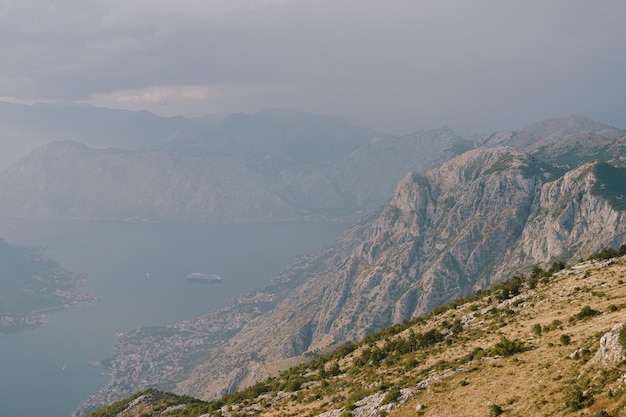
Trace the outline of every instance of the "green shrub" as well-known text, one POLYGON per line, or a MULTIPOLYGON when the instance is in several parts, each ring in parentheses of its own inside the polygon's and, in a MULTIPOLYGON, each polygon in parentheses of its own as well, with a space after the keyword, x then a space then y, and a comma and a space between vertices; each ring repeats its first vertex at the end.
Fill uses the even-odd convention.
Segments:
POLYGON ((329 376, 337 376, 341 374, 341 372, 339 364, 336 360, 335 362, 333 362, 329 368, 328 373, 329 376))
POLYGON ((504 410, 498 405, 496 404, 491 404, 489 408, 489 417, 496 417, 502 414, 504 410))
POLYGON ((541 336, 542 332, 542 326, 539 324, 535 324, 532 326, 532 330, 537 336, 541 336))
POLYGON ((492 354, 498 356, 509 356, 522 351, 523 347, 522 343, 518 341, 512 341, 504 337, 500 342, 496 343, 492 351, 492 354))
POLYGON ((555 261, 551 266, 547 272, 548 275, 553 275, 553 274, 562 270, 566 268, 566 264, 562 261, 555 261))
POLYGON ((298 379, 294 379, 289 381, 286 385, 285 389, 286 391, 295 392, 300 390, 302 386, 302 381, 298 379))
POLYGON ((476 348, 471 352, 467 355, 465 356, 464 361, 465 362, 477 361, 482 359, 486 354, 485 350, 479 347, 477 348, 476 348))
POLYGON ((548 328, 548 330, 554 330, 561 329, 562 327, 562 322, 559 320, 556 319, 552 321, 548 328))
POLYGON ((418 363, 418 361, 414 358, 416 357, 410 357, 406 359, 405 359, 402 364, 403 368, 408 371, 409 370, 413 369, 418 363))
POLYGON ((582 308, 580 312, 569 318, 570 322, 578 321, 592 317, 597 315, 601 313, 600 312, 592 309, 590 306, 586 306, 582 308))
POLYGON ((389 391, 387 392, 380 404, 380 405, 384 405, 389 404, 398 399, 401 395, 400 388, 396 387, 394 387, 389 391))
POLYGON ((565 404, 570 410, 575 411, 585 408, 588 404, 589 399, 585 397, 581 388, 576 384, 572 384, 566 389, 565 394, 565 404))
POLYGON ((613 248, 609 247, 604 247, 601 251, 591 255, 589 259, 604 260, 609 259, 620 256, 620 254, 621 250, 617 250, 613 248))
POLYGON ((571 341, 571 336, 566 334, 562 334, 560 337, 560 343, 564 346, 569 345, 571 341))

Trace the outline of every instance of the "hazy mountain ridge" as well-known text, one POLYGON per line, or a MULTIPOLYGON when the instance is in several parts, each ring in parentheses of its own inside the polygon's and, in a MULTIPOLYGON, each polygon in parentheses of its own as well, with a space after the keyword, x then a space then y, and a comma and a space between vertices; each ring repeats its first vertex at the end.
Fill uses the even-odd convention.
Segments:
POLYGON ((532 153, 543 147, 550 145, 560 140, 565 137, 582 132, 591 133, 612 141, 624 135, 624 131, 592 120, 580 115, 573 115, 566 117, 545 119, 534 123, 518 131, 510 132, 497 132, 492 134, 485 138, 480 138, 476 141, 483 146, 491 147, 494 146, 513 146, 532 153))
POLYGON ((174 140, 205 135, 207 128, 202 122, 181 117, 163 118, 146 111, 129 111, 83 106, 37 103, 28 105, 0 102, 0 136, 3 142, 3 152, 0 156, 0 170, 12 165, 34 148, 55 141, 74 141, 83 143, 91 147, 100 148, 140 149, 161 147, 174 140))
POLYGON ((226 222, 275 221, 319 218, 353 218, 382 204, 389 198, 397 181, 409 171, 423 171, 470 148, 472 144, 447 128, 400 137, 375 135, 371 130, 352 126, 336 118, 309 114, 286 109, 269 109, 253 115, 232 115, 220 121, 202 137, 195 135, 170 141, 164 147, 140 150, 95 149, 81 144, 66 142, 48 145, 34 151, 22 161, 0 174, 0 191, 7 197, 0 206, 0 212, 8 216, 59 217, 124 220, 129 219, 226 222))
POLYGON ((625 132, 578 116, 540 121, 517 132, 502 132, 472 141, 447 127, 400 136, 378 134, 370 129, 354 126, 337 118, 285 109, 265 109, 253 115, 235 114, 219 119, 160 118, 149 113, 50 105, 23 106, 0 103, 0 126, 27 138, 34 128, 38 141, 63 138, 84 143, 88 146, 48 145, 34 152, 5 172, 0 173, 0 191, 6 196, 5 204, 0 204, 0 213, 8 216, 85 218, 92 219, 216 222, 289 221, 300 219, 341 219, 356 220, 363 214, 378 208, 390 198, 398 182, 409 172, 423 173, 472 148, 505 145, 520 147, 548 163, 560 165, 564 171, 592 159, 600 159, 615 165, 624 165, 625 132), (62 170, 54 170, 48 161, 54 158, 68 165, 62 170), (53 195, 40 187, 43 182, 52 182, 58 191, 53 195), (85 129, 90 125, 101 126, 92 136, 85 129), (113 179, 120 181, 122 186, 113 185, 113 179))
POLYGON ((621 416, 626 405, 626 330, 623 311, 626 307, 625 258, 603 260, 605 250, 599 261, 587 261, 567 267, 556 264, 550 271, 536 270, 528 276, 516 275, 513 279, 478 295, 459 300, 421 318, 382 330, 356 343, 282 372, 245 390, 209 403, 152 390, 139 393, 94 413, 89 417, 110 417, 122 414, 129 416, 166 414, 191 417, 311 415, 319 417, 385 415, 391 417, 453 415, 576 415, 621 416))
POLYGON ((544 162, 561 167, 567 170, 574 168, 582 163, 596 159, 610 163, 615 166, 623 166, 626 162, 626 131, 593 121, 577 114, 570 117, 541 120, 519 131, 511 132, 497 132, 485 138, 476 138, 475 140, 478 146, 488 147, 499 146, 513 146, 521 149, 531 154, 544 162))

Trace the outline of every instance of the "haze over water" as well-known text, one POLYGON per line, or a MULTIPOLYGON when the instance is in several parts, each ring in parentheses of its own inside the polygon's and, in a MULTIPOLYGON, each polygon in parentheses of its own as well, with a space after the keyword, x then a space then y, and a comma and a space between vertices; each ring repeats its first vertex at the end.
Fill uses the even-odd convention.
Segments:
POLYGON ((52 313, 48 324, 36 329, 0 337, 0 415, 15 417, 41 415, 52 417, 67 417, 80 402, 106 384, 109 380, 103 368, 89 367, 89 362, 112 356, 117 333, 141 326, 159 325, 203 315, 222 307, 229 300, 252 289, 265 286, 298 254, 310 252, 333 242, 344 225, 333 223, 293 223, 226 225, 171 224, 71 221, 42 221, 0 219, 0 237, 12 242, 47 248, 48 257, 59 262, 64 268, 87 273, 87 278, 82 290, 103 298, 90 306, 52 313), (191 272, 218 273, 224 279, 222 284, 194 284, 183 279, 191 272))

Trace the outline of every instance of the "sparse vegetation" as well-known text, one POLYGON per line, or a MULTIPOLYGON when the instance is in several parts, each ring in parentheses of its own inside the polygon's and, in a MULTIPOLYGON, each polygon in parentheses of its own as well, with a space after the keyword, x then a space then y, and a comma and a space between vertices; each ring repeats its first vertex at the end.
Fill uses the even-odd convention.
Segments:
POLYGON ((582 388, 576 384, 572 384, 565 390, 565 405, 572 411, 576 411, 581 409, 587 407, 592 399, 584 395, 582 388))
MULTIPOLYGON (((313 417, 331 409, 341 416, 361 415, 359 402, 372 394, 381 396, 379 408, 395 402, 394 409, 373 411, 371 415, 387 415, 391 417, 416 416, 416 404, 421 405, 417 414, 456 415, 453 398, 463 397, 463 407, 475 415, 528 415, 528 404, 534 404, 536 415, 567 415, 581 409, 589 415, 604 416, 626 407, 626 392, 617 382, 626 371, 626 363, 613 370, 593 370, 579 378, 579 369, 586 365, 597 349, 599 339, 615 319, 615 315, 599 313, 611 310, 610 305, 622 306, 626 300, 625 286, 602 287, 603 297, 594 298, 594 308, 584 304, 607 278, 600 278, 595 270, 589 269, 583 287, 580 273, 544 279, 546 272, 536 268, 528 277, 516 275, 512 281, 455 301, 425 316, 401 323, 365 337, 361 342, 344 345, 331 354, 309 357, 310 361, 289 369, 239 392, 226 395, 217 401, 189 403, 186 409, 169 412, 170 417, 229 416, 270 417, 303 415, 313 417), (531 276, 538 277, 536 285, 541 291, 529 291, 531 276), (496 391, 503 402, 486 407, 496 391), (403 405, 402 387, 410 389, 409 401, 403 405), (416 388, 420 383, 430 388, 423 390, 416 388)), ((179 396, 170 399, 124 417, 156 417, 168 406, 182 403, 179 396)), ((90 417, 112 417, 125 408, 129 400, 107 411, 90 417)), ((619 334, 621 344, 626 348, 626 325, 619 334)), ((616 264, 619 276, 626 274, 626 265, 616 264)))
POLYGON ((384 397, 380 405, 384 405, 389 404, 397 400, 401 395, 401 393, 400 388, 396 387, 393 387, 384 397))
POLYGON ((619 249, 608 247, 603 248, 602 250, 590 256, 588 260, 605 260, 613 258, 620 257, 626 255, 626 244, 621 245, 619 249))
POLYGON ((495 404, 491 404, 489 408, 489 417, 496 417, 502 414, 505 411, 499 405, 495 404))
POLYGON ((582 320, 590 318, 600 314, 600 312, 593 309, 589 306, 584 306, 580 311, 580 312, 569 318, 570 322, 573 322, 582 320))
POLYGON ((506 338, 502 338, 494 347, 492 351, 493 355, 498 356, 509 356, 519 352, 523 351, 523 346, 521 342, 517 341, 512 341, 506 338))

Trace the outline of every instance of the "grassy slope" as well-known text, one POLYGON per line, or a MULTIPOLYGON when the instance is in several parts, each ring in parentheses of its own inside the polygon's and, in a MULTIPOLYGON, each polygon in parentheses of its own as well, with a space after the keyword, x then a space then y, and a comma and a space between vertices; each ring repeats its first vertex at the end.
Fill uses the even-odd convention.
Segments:
MULTIPOLYGON (((342 347, 334 353, 282 372, 276 377, 212 403, 204 403, 168 394, 153 403, 132 409, 122 415, 132 417, 159 416, 166 407, 188 402, 187 410, 172 410, 166 416, 244 416, 316 416, 329 410, 328 416, 370 415, 407 416, 485 416, 501 414, 505 416, 626 416, 626 364, 622 362, 605 369, 591 360, 598 349, 600 338, 616 324, 626 322, 626 257, 609 265, 588 262, 560 272, 549 278, 537 273, 536 279, 517 279, 458 303, 438 309, 428 316, 368 336, 362 343, 342 347), (586 306, 599 314, 583 318, 586 306), (362 399, 370 399, 370 409, 362 405, 362 399)), ((115 416, 130 403, 128 399, 110 408, 95 412, 91 417, 115 416)))

